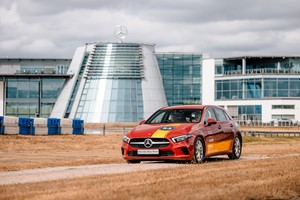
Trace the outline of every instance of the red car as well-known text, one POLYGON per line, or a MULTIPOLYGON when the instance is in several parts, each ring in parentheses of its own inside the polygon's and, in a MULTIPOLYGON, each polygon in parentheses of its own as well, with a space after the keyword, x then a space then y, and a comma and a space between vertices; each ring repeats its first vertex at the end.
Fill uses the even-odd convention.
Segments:
POLYGON ((239 130, 239 126, 231 118, 224 109, 217 106, 191 105, 186 105, 182 106, 175 106, 162 108, 156 112, 147 120, 142 121, 139 125, 132 130, 123 137, 122 154, 124 159, 129 163, 138 163, 142 161, 159 160, 180 160, 191 161, 195 163, 202 163, 206 157, 220 155, 227 155, 231 159, 239 159, 242 151, 242 136, 239 130))

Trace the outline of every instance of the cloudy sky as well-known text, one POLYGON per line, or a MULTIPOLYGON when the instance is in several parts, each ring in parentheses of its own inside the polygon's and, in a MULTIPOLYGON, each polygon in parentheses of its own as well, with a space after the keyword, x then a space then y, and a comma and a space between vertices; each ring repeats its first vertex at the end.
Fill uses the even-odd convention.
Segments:
POLYGON ((114 36, 114 30, 117 25, 125 25, 129 32, 124 42, 143 42, 156 44, 156 51, 187 52, 201 52, 208 53, 210 57, 221 57, 251 55, 294 55, 300 56, 300 0, 295 0, 0 0, 0 56, 19 57, 71 58, 78 46, 82 46, 87 42, 116 42, 117 40, 114 36))

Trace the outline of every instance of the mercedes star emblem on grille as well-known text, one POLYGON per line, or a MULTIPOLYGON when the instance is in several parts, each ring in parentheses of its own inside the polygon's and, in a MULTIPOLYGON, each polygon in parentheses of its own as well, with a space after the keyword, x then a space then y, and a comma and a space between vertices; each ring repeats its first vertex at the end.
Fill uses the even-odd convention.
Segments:
POLYGON ((144 144, 144 145, 146 148, 150 148, 152 146, 153 142, 152 140, 148 138, 149 139, 145 139, 144 144))

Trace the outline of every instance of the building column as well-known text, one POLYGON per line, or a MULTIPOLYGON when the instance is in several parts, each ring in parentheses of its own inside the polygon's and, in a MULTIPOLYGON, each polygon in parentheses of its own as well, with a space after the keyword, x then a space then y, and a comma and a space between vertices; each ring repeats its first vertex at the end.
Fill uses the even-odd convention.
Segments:
POLYGON ((242 73, 243 75, 246 74, 246 58, 242 58, 242 73))

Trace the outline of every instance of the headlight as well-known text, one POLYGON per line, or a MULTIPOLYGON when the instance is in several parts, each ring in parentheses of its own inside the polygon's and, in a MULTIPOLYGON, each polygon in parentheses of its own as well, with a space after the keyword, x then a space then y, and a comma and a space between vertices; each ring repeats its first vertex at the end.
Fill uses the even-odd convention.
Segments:
POLYGON ((129 144, 130 138, 126 137, 128 136, 123 136, 123 140, 124 142, 129 144))
POLYGON ((190 134, 186 134, 184 135, 183 135, 171 138, 174 143, 177 143, 185 140, 193 136, 190 134))

